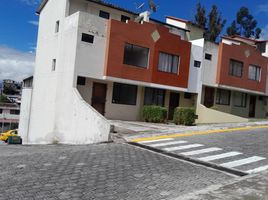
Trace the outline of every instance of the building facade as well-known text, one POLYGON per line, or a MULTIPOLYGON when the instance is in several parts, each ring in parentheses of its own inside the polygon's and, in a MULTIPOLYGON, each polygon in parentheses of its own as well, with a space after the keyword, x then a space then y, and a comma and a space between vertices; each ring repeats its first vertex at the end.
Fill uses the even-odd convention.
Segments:
POLYGON ((209 118, 205 114, 218 115, 232 121, 244 121, 249 117, 265 117, 265 113, 260 101, 265 105, 267 90, 266 84, 267 74, 267 43, 241 41, 236 38, 223 38, 220 44, 206 42, 203 38, 204 30, 190 22, 172 17, 168 17, 165 23, 150 18, 150 12, 135 13, 102 1, 90 0, 44 0, 38 11, 40 16, 36 63, 33 83, 33 87, 25 89, 22 104, 23 112, 21 118, 20 130, 26 143, 49 143, 53 142, 72 143, 89 143, 107 141, 109 136, 110 125, 107 119, 136 120, 142 120, 141 112, 144 105, 157 105, 166 107, 168 111, 168 119, 172 119, 175 107, 197 107, 198 123, 208 123, 209 118), (245 112, 235 108, 238 104, 246 105, 245 112), (238 79, 239 67, 243 63, 242 75, 238 79), (241 49, 241 53, 233 57, 236 48, 241 49), (233 76, 229 77, 229 69, 231 65, 233 76), (261 52, 255 48, 256 45, 261 47, 261 52), (255 109, 253 116, 253 106, 255 109))
POLYGON ((0 133, 12 129, 17 129, 19 124, 19 120, 20 110, 19 106, 17 104, 9 103, 0 103, 0 133))

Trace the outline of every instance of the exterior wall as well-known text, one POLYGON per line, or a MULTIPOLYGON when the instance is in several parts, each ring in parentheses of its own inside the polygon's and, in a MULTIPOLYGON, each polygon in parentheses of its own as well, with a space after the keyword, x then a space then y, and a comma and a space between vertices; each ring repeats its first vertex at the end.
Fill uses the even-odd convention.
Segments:
POLYGON ((204 47, 203 62, 202 69, 203 67, 202 74, 202 81, 204 85, 213 86, 215 86, 216 82, 217 71, 218 55, 218 45, 214 43, 206 41, 204 47), (205 58, 205 54, 207 53, 212 55, 212 59, 210 60, 206 60, 205 58))
POLYGON ((143 24, 136 23, 131 21, 128 24, 113 20, 109 21, 109 30, 108 43, 105 75, 108 76, 133 80, 172 86, 187 88, 189 71, 190 51, 191 45, 189 42, 181 40, 180 37, 170 33, 167 28, 153 24, 144 22, 143 24), (149 63, 147 69, 126 65, 123 64, 124 48, 125 42, 149 48, 150 49, 149 58, 149 63), (161 72, 157 70, 158 62, 158 55, 160 51, 181 56, 180 57, 179 74, 176 74, 161 72), (150 35, 155 31, 158 31, 160 35, 160 39, 155 43, 150 35), (169 43, 169 45, 165 44, 169 43))
POLYGON ((219 84, 224 85, 256 91, 264 93, 266 92, 267 67, 268 58, 263 57, 259 51, 254 47, 244 44, 237 45, 235 44, 229 45, 224 43, 220 43, 219 48, 219 56, 218 63, 217 78, 216 82, 219 84), (231 76, 229 74, 229 65, 230 59, 233 59, 241 61, 244 63, 243 73, 242 78, 231 76), (248 79, 248 70, 250 63, 261 67, 261 81, 253 81, 248 79), (247 57, 246 53, 249 53, 249 56, 247 57))

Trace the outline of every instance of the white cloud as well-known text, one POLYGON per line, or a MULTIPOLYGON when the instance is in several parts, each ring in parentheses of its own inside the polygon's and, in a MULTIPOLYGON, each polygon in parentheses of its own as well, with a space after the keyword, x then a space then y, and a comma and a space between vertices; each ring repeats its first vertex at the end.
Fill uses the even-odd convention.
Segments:
POLYGON ((34 25, 34 26, 38 26, 39 22, 37 21, 28 21, 28 23, 34 25))
POLYGON ((0 80, 5 79, 10 79, 18 81, 22 81, 25 78, 32 75, 33 73, 34 64, 35 58, 35 54, 27 52, 24 52, 4 46, 0 46, 0 80))
POLYGON ((268 40, 268 23, 263 29, 262 27, 261 39, 266 40, 268 40))
POLYGON ((262 4, 257 6, 257 13, 267 13, 268 15, 268 3, 264 4, 262 4))

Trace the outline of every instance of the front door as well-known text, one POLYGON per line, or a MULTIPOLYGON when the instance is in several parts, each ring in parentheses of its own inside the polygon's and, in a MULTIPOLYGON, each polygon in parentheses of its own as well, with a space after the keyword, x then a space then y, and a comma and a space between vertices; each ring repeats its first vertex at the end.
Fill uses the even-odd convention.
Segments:
POLYGON ((250 118, 254 118, 255 117, 255 113, 256 101, 256 96, 250 96, 249 112, 249 116, 250 118))
POLYGON ((98 83, 93 83, 92 100, 92 107, 96 109, 97 111, 103 115, 105 114, 105 108, 106 98, 107 86, 106 84, 98 83))
POLYGON ((169 110, 168 119, 171 120, 173 119, 175 109, 179 106, 180 95, 179 93, 175 93, 171 92, 170 95, 169 106, 169 110))
POLYGON ((214 99, 215 89, 210 87, 205 87, 205 94, 204 101, 204 105, 209 108, 213 106, 214 104, 214 99))

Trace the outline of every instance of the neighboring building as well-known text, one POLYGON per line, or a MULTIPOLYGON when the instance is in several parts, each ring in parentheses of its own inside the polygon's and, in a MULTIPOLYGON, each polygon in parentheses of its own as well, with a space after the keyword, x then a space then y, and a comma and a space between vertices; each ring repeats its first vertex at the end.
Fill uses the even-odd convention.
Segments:
POLYGON ((17 129, 18 127, 19 121, 20 109, 18 105, 17 104, 9 103, 0 103, 0 133, 12 129, 17 129))
MULTIPOLYGON (((226 62, 229 68, 228 59, 225 49, 227 44, 223 41, 219 44, 205 42, 203 38, 204 30, 190 22, 172 17, 167 17, 166 23, 150 18, 150 13, 146 12, 138 14, 101 1, 93 0, 44 0, 38 11, 40 15, 36 63, 33 85, 24 83, 20 133, 26 143, 50 143, 56 141, 64 143, 89 143, 107 141, 110 130, 110 123, 105 119, 142 120, 141 112, 144 105, 160 105, 168 108, 168 118, 172 119, 175 107, 197 107, 198 121, 202 123, 207 123, 207 119, 204 115, 205 112, 222 115, 233 121, 246 120, 245 118, 235 117, 241 113, 234 113, 219 106, 218 111, 208 108, 214 106, 215 102, 225 103, 227 92, 223 92, 219 88, 223 88, 234 91, 246 87, 241 91, 251 93, 258 88, 258 95, 265 96, 266 76, 267 60, 259 53, 254 51, 250 45, 241 42, 241 47, 248 48, 250 56, 254 55, 253 59, 263 60, 259 63, 249 63, 262 67, 262 77, 259 85, 250 81, 246 84, 234 85, 233 79, 226 80, 226 62), (213 92, 205 93, 207 86, 215 88, 213 92), (230 113, 226 115, 219 110, 230 113), (210 105, 205 105, 210 99, 210 105), (211 99, 205 96, 210 94, 211 99), (210 72, 205 72, 210 68, 210 72)), ((267 47, 258 44, 263 52, 267 52, 267 47)), ((257 113, 261 118, 266 115, 257 113)))

